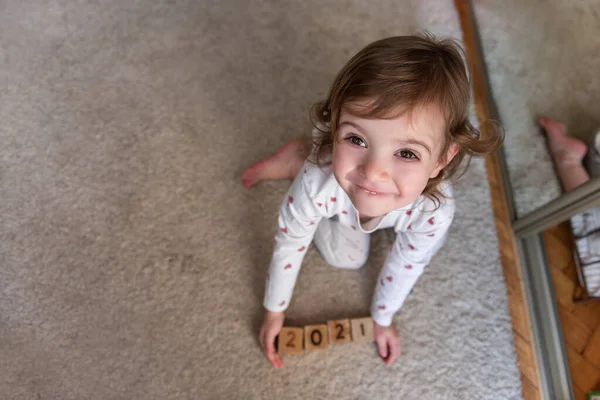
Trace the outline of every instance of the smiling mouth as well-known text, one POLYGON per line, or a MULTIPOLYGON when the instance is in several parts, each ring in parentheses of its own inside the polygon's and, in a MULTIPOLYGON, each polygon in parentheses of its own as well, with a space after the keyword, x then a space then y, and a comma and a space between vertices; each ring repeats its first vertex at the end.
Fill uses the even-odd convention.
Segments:
POLYGON ((384 195, 388 193, 383 193, 370 190, 359 185, 356 185, 358 188, 362 190, 366 193, 370 195, 384 195))

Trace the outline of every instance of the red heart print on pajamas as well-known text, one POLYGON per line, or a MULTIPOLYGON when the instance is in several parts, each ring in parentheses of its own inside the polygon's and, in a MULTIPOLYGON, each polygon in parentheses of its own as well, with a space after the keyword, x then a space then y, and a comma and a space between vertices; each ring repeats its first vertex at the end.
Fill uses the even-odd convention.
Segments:
POLYGON ((410 244, 408 245, 409 249, 414 250, 415 250, 415 247, 412 245, 410 244))
POLYGON ((392 276, 386 276, 386 279, 390 282, 392 282, 393 278, 392 276))
POLYGON ((429 224, 433 225, 434 223, 434 217, 432 217, 428 220, 429 224))
POLYGON ((320 207, 324 204, 321 203, 317 203, 318 207, 320 207))
POLYGON ((410 224, 407 228, 407 230, 412 230, 412 225, 410 224))
POLYGON ((433 234, 429 234, 426 236, 430 237, 434 237, 436 235, 432 233, 433 234))
POLYGON ((348 212, 344 210, 343 209, 342 214, 348 214, 348 212))
POLYGON ((406 210, 406 215, 410 216, 412 214, 412 210, 408 210, 407 212, 406 210))
POLYGON ((288 230, 287 232, 287 228, 283 227, 285 228, 280 228, 280 231, 286 234, 287 234, 288 230))
POLYGON ((412 265, 408 264, 410 265, 405 265, 405 268, 408 269, 412 269, 413 268, 412 265))
POLYGON ((331 197, 330 200, 332 202, 336 202, 336 197, 331 197))
POLYGON ((314 225, 315 223, 316 222, 312 221, 308 224, 310 225, 314 225))
POLYGON ((301 252, 304 250, 305 250, 305 248, 307 247, 303 246, 299 248, 298 251, 301 252))
POLYGON ((291 269, 292 265, 291 264, 287 264, 284 268, 284 270, 291 269))
POLYGON ((288 196, 288 204, 294 203, 293 202, 294 198, 292 197, 294 196, 288 196))
POLYGON ((378 306, 378 309, 383 310, 387 309, 386 308, 386 306, 385 305, 382 305, 378 306))
POLYGON ((354 230, 358 229, 355 227, 357 226, 352 225, 351 228, 354 230))
POLYGON ((281 301, 283 302, 279 303, 279 306, 284 306, 286 302, 285 301, 281 301))

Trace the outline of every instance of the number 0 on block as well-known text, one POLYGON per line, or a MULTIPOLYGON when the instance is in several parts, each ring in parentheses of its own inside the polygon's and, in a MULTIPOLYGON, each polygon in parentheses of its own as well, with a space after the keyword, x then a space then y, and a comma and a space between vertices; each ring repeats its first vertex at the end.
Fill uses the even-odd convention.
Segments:
POLYGON ((305 349, 309 351, 327 349, 329 342, 328 334, 327 325, 323 324, 324 325, 308 325, 304 327, 305 349))

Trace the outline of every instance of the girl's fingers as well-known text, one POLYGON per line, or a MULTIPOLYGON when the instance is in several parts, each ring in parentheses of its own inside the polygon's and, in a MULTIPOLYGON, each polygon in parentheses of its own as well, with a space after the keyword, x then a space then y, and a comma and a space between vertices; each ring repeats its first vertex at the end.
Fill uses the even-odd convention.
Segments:
POLYGON ((271 338, 271 335, 266 335, 265 340, 265 352, 269 355, 273 353, 274 353, 274 338, 271 338))
POLYGON ((399 355, 400 353, 400 349, 399 344, 397 340, 393 340, 395 341, 390 341, 390 355, 386 363, 387 365, 391 365, 399 355))
POLYGON ((278 368, 283 366, 283 362, 279 356, 275 351, 274 345, 275 335, 268 334, 265 340, 266 347, 265 348, 266 355, 268 359, 274 367, 278 368))
POLYGON ((383 337, 379 337, 376 339, 380 356, 381 356, 381 358, 385 360, 388 356, 388 351, 387 340, 386 338, 382 336, 383 337))
POLYGON ((280 368, 284 366, 283 362, 277 353, 274 353, 273 359, 272 363, 275 368, 280 368))
POLYGON ((400 354, 400 341, 399 337, 397 334, 393 335, 388 338, 389 356, 387 360, 386 361, 386 365, 388 366, 392 364, 400 354))

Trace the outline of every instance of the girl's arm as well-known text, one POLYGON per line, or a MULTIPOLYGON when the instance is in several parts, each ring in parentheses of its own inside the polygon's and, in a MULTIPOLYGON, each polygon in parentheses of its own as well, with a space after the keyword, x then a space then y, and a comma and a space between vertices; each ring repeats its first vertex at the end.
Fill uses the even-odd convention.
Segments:
POLYGON ((270 311, 284 311, 289 306, 295 284, 303 259, 310 244, 322 215, 314 199, 314 195, 323 176, 322 172, 316 167, 305 163, 289 190, 280 208, 278 220, 278 229, 275 239, 275 247, 267 276, 264 303, 264 307, 270 311))
POLYGON ((446 201, 436 212, 423 212, 415 209, 415 217, 407 229, 403 231, 397 231, 396 239, 380 273, 371 308, 372 317, 379 326, 391 326, 393 316, 402 306, 407 296, 431 259, 442 246, 453 217, 455 207, 453 201, 446 201))

